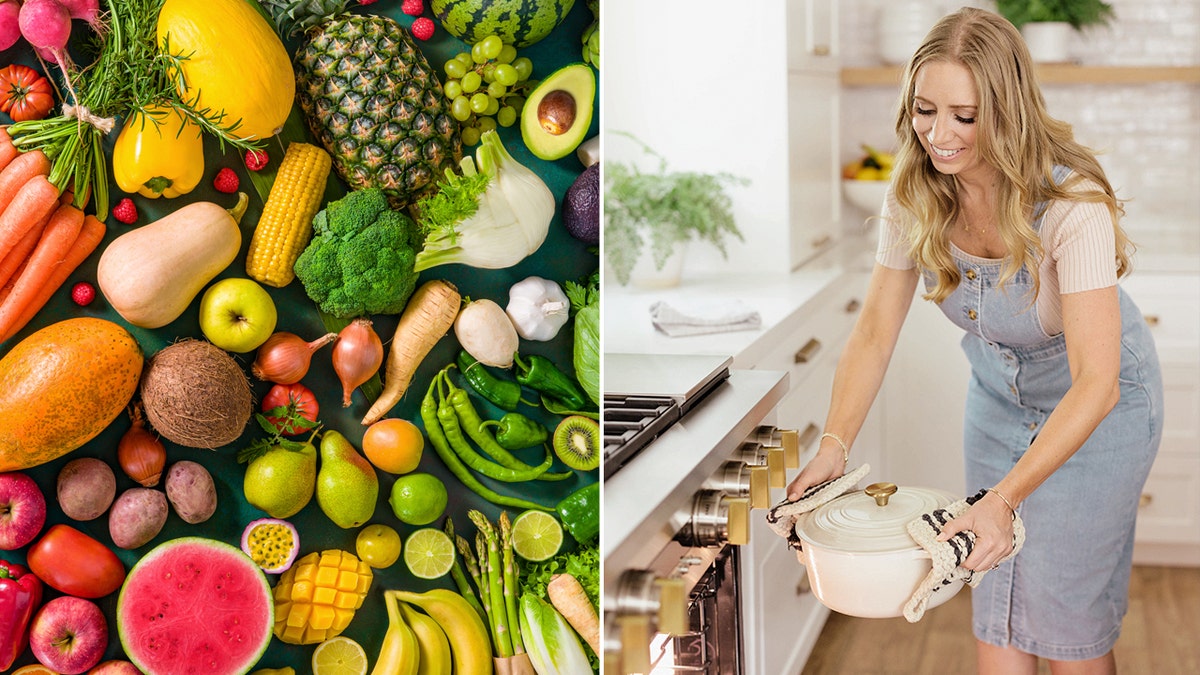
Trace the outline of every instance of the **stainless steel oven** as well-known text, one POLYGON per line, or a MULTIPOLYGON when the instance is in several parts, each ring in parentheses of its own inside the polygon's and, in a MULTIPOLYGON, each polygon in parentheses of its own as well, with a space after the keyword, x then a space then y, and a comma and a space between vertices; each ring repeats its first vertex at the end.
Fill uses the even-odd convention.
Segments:
POLYGON ((769 487, 782 487, 786 469, 799 464, 797 433, 765 424, 788 389, 787 373, 731 369, 729 357, 605 354, 605 475, 603 535, 604 564, 605 675, 694 672, 709 675, 740 675, 744 670, 740 585, 740 547, 749 542, 751 509, 769 507, 769 487))

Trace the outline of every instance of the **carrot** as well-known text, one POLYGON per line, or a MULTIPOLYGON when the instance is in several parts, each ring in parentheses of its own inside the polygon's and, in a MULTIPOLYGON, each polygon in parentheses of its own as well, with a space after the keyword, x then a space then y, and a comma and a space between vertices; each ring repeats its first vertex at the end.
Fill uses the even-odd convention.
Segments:
POLYGON ((391 342, 384 377, 383 390, 363 419, 361 424, 368 425, 377 421, 399 401, 409 387, 418 366, 442 337, 450 330, 461 304, 461 297, 453 283, 442 280, 432 280, 425 283, 413 293, 399 320, 391 342))
POLYGON ((7 166, 17 155, 19 151, 12 142, 10 137, 5 129, 0 128, 0 170, 7 166))
POLYGON ((547 594, 551 603, 592 649, 594 653, 600 654, 598 614, 580 583, 573 575, 565 573, 553 575, 547 585, 547 594))
POLYGON ((106 234, 106 225, 91 214, 84 215, 82 226, 78 236, 63 260, 53 270, 49 278, 39 291, 37 297, 25 307, 20 316, 7 332, 0 335, 0 342, 7 340, 21 330, 46 304, 53 295, 64 283, 67 279, 98 247, 106 234))
POLYGON ((41 237, 47 218, 38 225, 31 229, 27 233, 0 262, 0 288, 16 277, 17 270, 33 250, 41 237))
POLYGON ((16 194, 0 214, 0 258, 6 257, 29 231, 47 220, 57 206, 58 190, 43 175, 34 175, 16 194))
POLYGON ((50 163, 44 154, 39 149, 16 155, 0 172, 0 211, 4 210, 15 197, 17 193, 30 179, 36 175, 48 176, 50 171, 50 163))
POLYGON ((69 205, 62 205, 56 210, 46 225, 43 233, 8 295, 0 303, 0 335, 8 336, 28 305, 36 299, 57 268, 62 265, 79 237, 84 219, 84 212, 69 205))

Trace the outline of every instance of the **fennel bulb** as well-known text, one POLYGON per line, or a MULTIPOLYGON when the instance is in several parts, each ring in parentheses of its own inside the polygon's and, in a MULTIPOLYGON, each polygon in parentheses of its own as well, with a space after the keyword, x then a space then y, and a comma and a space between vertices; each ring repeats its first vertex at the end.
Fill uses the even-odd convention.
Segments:
POLYGON ((589 660, 576 632, 554 606, 531 593, 524 593, 520 600, 519 622, 521 635, 524 645, 538 675, 585 675, 593 672, 589 660))
POLYGON ((474 160, 468 155, 461 162, 462 175, 448 171, 437 193, 417 202, 418 222, 426 236, 423 248, 416 256, 415 268, 418 272, 435 266, 454 263, 485 269, 499 269, 513 266, 537 250, 546 238, 556 205, 554 196, 542 179, 508 154, 495 131, 487 131, 482 136, 474 160))

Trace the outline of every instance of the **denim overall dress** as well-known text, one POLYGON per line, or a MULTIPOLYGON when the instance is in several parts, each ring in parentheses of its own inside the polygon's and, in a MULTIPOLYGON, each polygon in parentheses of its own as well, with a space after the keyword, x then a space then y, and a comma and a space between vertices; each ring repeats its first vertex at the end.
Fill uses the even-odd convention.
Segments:
MULTIPOLYGON (((1122 328, 1119 402, 1075 454, 1017 507, 1028 530, 1023 550, 1012 560, 986 575, 972 594, 974 634, 981 641, 1055 660, 1083 660, 1105 655, 1115 643, 1127 605, 1135 522, 1139 498, 1161 438, 1163 409, 1161 373, 1152 337, 1137 306, 1119 289, 1122 328)), ((966 495, 997 484, 1023 455, 1071 384, 1064 335, 1046 335, 1031 297, 1033 279, 1026 268, 999 287, 1002 260, 978 258, 951 247, 963 281, 940 305, 949 319, 967 332, 961 342, 972 369, 965 410, 964 439, 966 495)), ((1056 171, 1055 180, 1061 181, 1067 172, 1056 171)), ((1033 223, 1040 230, 1042 214, 1033 223)))

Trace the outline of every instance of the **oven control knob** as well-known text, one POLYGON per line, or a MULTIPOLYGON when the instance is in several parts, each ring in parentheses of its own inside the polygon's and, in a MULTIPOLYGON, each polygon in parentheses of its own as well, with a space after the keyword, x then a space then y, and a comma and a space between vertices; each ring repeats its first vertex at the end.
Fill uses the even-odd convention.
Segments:
POLYGON ((732 459, 743 462, 748 465, 755 466, 766 466, 767 462, 767 448, 759 443, 751 441, 746 441, 739 446, 732 459))
POLYGON ((717 547, 727 544, 736 545, 745 545, 749 542, 750 510, 749 499, 730 497, 721 491, 709 489, 698 492, 693 501, 690 517, 684 527, 677 533, 676 539, 686 546, 717 547))
POLYGON ((785 453, 784 448, 780 447, 767 447, 767 466, 769 478, 769 484, 771 488, 784 488, 786 485, 786 476, 785 453))
POLYGON ((650 617, 640 614, 629 614, 616 617, 617 630, 620 638, 621 670, 626 673, 649 673, 651 668, 650 645, 652 635, 650 629, 650 617))
POLYGON ((770 446, 782 447, 784 451, 784 461, 787 469, 795 469, 800 467, 800 442, 798 429, 779 429, 773 426, 764 425, 759 427, 751 436, 751 440, 758 442, 763 445, 770 446))
POLYGON ((689 628, 687 588, 682 578, 660 578, 655 579, 655 584, 658 589, 659 603, 657 627, 659 632, 675 635, 680 635, 688 632, 689 628))
POLYGON ((731 497, 748 497, 752 509, 770 507, 769 478, 767 466, 751 466, 742 461, 735 460, 724 463, 702 486, 707 489, 719 490, 731 497))

